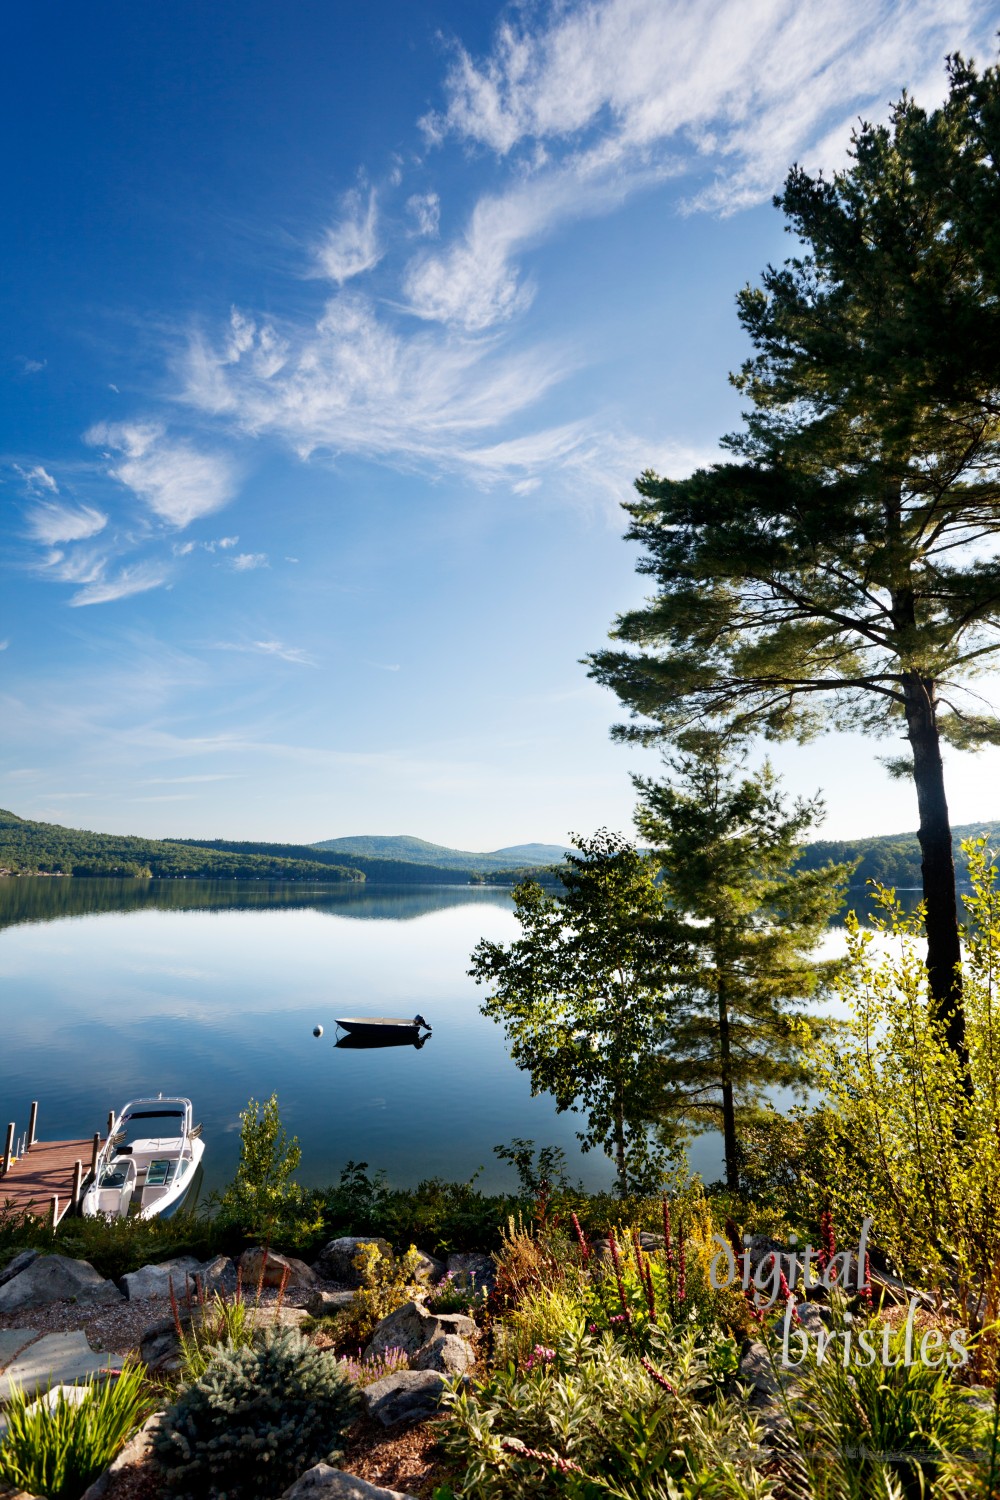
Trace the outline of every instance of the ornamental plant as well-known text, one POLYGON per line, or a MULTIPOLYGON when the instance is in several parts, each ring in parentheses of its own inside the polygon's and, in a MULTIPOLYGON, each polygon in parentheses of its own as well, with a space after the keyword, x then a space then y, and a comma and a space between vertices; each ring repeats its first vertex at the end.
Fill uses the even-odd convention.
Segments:
POLYGON ((154 1438, 154 1452, 163 1471, 167 1492, 181 1500, 274 1500, 304 1471, 320 1462, 335 1462, 341 1455, 341 1441, 357 1410, 359 1397, 336 1357, 311 1345, 296 1329, 268 1331, 251 1347, 220 1349, 202 1375, 183 1388, 154 1438))

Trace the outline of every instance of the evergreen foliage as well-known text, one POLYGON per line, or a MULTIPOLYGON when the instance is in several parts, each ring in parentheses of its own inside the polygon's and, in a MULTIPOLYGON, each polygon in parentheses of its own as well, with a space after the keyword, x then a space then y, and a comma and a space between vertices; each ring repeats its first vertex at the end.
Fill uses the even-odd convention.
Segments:
POLYGON ((314 1347, 294 1329, 267 1331, 255 1347, 220 1350, 203 1375, 184 1388, 167 1411, 153 1448, 164 1473, 168 1492, 182 1500, 273 1500, 308 1468, 320 1462, 336 1463, 344 1434, 357 1412, 357 1394, 335 1357, 314 1347))
POLYGON ((561 874, 563 893, 553 898, 532 881, 516 887, 513 901, 523 935, 507 946, 482 940, 473 953, 472 977, 492 990, 481 1011, 505 1027, 514 1061, 530 1073, 533 1093, 551 1092, 559 1109, 586 1114, 587 1128, 577 1134, 585 1151, 598 1146, 614 1157, 619 1193, 657 1187, 662 1164, 653 1152, 648 1127, 660 1085, 658 1055, 667 1044, 676 1018, 668 984, 680 949, 656 882, 656 866, 620 836, 603 831, 591 838, 573 837, 578 851, 561 874))
POLYGON ((833 965, 812 958, 830 920, 841 905, 848 872, 845 866, 791 872, 804 833, 821 814, 821 801, 800 799, 789 809, 769 764, 752 775, 741 772, 745 755, 720 733, 690 730, 669 762, 673 781, 633 778, 640 795, 635 824, 662 867, 662 890, 681 923, 687 951, 686 965, 675 979, 675 993, 683 994, 682 1016, 663 1055, 664 1111, 723 1128, 727 1187, 739 1191, 740 1157, 737 1122, 770 1086, 804 1086, 809 1078, 808 1051, 820 1023, 795 1003, 809 1000, 831 976, 833 965))
POLYGON ((626 648, 595 653, 591 673, 614 688, 638 721, 619 733, 648 740, 721 717, 780 735, 806 736, 829 724, 906 737, 918 802, 931 995, 958 1053, 963 1048, 954 868, 939 741, 967 748, 1000 739, 1000 725, 971 689, 1000 649, 1000 229, 1000 70, 976 71, 957 56, 949 61, 950 93, 931 115, 903 95, 886 126, 862 125, 853 136, 851 165, 828 181, 794 166, 777 201, 803 249, 738 297, 739 317, 756 350, 733 381, 754 403, 741 432, 724 440, 733 458, 678 482, 643 473, 628 535, 647 550, 639 568, 656 579, 656 598, 618 620, 614 634, 626 648))

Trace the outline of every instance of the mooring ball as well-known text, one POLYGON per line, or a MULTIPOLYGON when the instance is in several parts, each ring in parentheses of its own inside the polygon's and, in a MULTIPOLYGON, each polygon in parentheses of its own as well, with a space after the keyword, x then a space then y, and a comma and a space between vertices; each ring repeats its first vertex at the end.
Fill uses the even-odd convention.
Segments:
POLYGON ((319 1038, 323 1035, 323 1027, 320 1025, 318 1025, 313 1028, 313 1033, 314 1037, 319 1038))

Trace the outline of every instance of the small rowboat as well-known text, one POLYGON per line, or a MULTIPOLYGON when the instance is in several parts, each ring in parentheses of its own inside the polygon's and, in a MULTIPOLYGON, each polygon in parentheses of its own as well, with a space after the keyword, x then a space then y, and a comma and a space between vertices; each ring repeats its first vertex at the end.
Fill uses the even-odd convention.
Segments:
POLYGON ((336 1018, 336 1025, 350 1035, 386 1043, 397 1040, 402 1041, 414 1041, 423 1030, 430 1034, 431 1028, 420 1014, 411 1019, 384 1017, 358 1017, 336 1018))

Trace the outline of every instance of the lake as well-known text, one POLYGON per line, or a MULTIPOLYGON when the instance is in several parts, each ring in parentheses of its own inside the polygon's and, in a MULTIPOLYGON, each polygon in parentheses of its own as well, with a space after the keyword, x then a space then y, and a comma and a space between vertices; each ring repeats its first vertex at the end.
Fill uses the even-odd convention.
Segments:
POLYGON ((0 1129, 10 1118, 25 1126, 30 1099, 39 1099, 40 1138, 80 1138, 106 1126, 108 1110, 139 1094, 161 1091, 191 1096, 206 1136, 205 1189, 222 1187, 239 1159, 239 1114, 249 1099, 278 1094, 283 1120, 302 1145, 301 1182, 320 1185, 333 1181, 349 1158, 385 1169, 392 1184, 407 1185, 431 1175, 465 1181, 482 1167, 479 1184, 489 1191, 515 1187, 514 1173, 491 1150, 517 1136, 565 1148, 575 1174, 592 1190, 612 1185, 612 1165, 601 1156, 578 1152, 573 1114, 557 1115, 549 1097, 531 1098, 527 1077, 509 1061, 501 1028, 479 1015, 480 991, 467 974, 471 952, 480 937, 507 942, 517 933, 509 890, 478 887, 290 886, 232 882, 83 880, 38 877, 0 880, 0 986, 4 1034, 0 1058, 0 1129), (360 1051, 336 1049, 335 1016, 361 1013, 412 1015, 419 1012, 434 1026, 426 1045, 360 1051))

